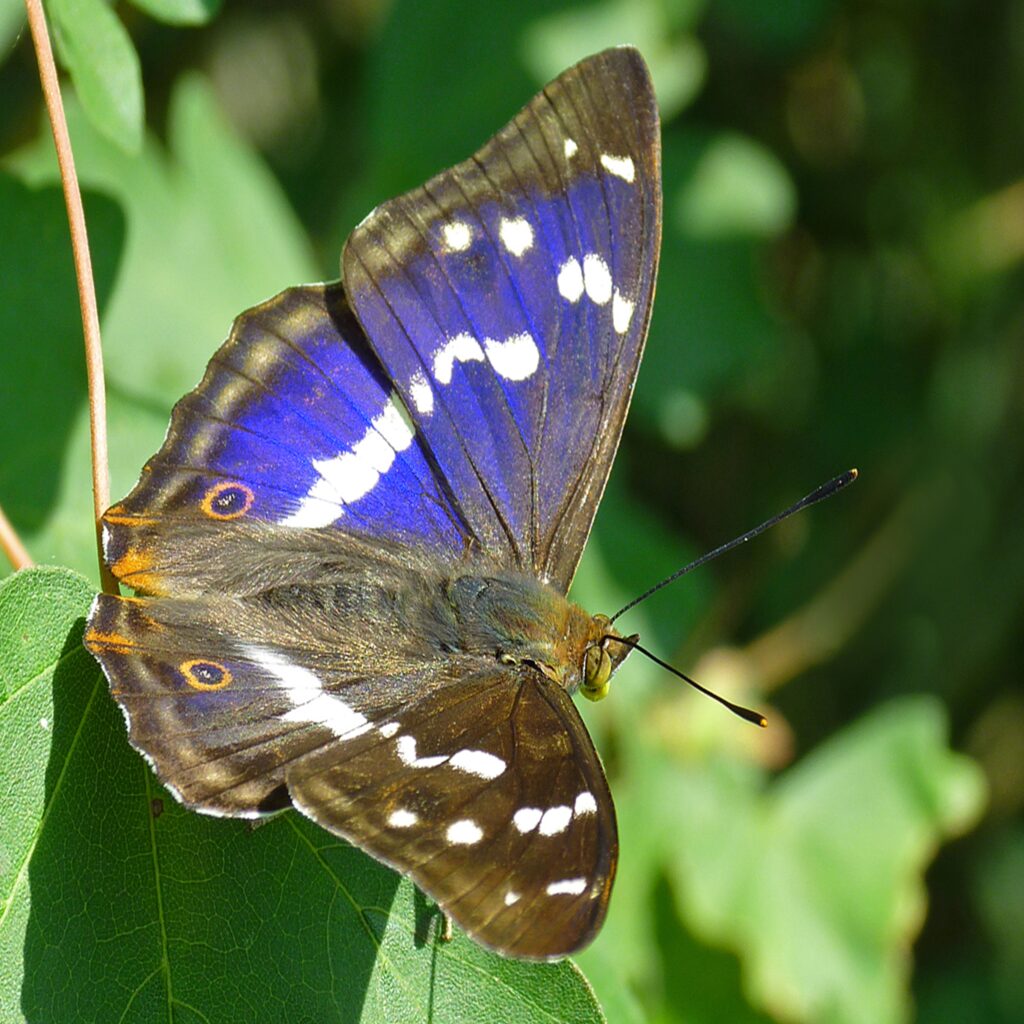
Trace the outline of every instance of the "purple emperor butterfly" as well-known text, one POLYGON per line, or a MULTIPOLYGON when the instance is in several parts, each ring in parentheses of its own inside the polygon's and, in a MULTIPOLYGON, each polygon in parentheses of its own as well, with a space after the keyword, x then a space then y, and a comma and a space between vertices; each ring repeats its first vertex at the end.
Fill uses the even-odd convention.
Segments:
POLYGON ((240 316, 198 387, 175 406, 167 438, 131 494, 104 515, 104 555, 115 576, 139 597, 98 596, 89 617, 85 643, 101 664, 127 720, 131 739, 179 801, 206 814, 252 817, 290 806, 410 877, 473 938, 507 956, 554 959, 586 946, 604 920, 618 857, 615 812, 600 762, 571 698, 578 689, 597 699, 630 649, 604 616, 588 614, 565 598, 586 541, 622 431, 651 312, 661 228, 659 121, 648 71, 636 50, 621 47, 588 58, 553 81, 473 157, 371 212, 346 241, 340 283, 293 288, 240 316))

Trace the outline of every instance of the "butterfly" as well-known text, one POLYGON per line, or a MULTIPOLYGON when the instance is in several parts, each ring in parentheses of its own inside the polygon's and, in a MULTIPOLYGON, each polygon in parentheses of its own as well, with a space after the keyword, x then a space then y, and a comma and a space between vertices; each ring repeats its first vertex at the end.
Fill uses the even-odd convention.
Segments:
POLYGON ((176 799, 205 814, 254 818, 290 806, 414 880, 471 938, 505 955, 542 960, 564 957, 592 941, 605 918, 618 856, 615 812, 603 768, 571 695, 601 698, 634 641, 566 599, 606 482, 628 409, 650 317, 661 233, 660 124, 651 81, 640 53, 625 46, 590 56, 553 81, 472 157, 372 211, 345 242, 338 283, 294 287, 240 315, 197 388, 176 403, 166 439, 129 495, 103 515, 103 558, 134 597, 99 594, 88 617, 84 643, 100 663, 128 723, 129 737, 176 799))

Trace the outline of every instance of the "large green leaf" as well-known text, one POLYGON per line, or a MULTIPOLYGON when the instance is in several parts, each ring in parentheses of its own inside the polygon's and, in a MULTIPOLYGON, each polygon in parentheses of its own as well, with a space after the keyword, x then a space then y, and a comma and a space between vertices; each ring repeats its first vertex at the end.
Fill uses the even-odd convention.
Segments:
POLYGON ((589 987, 573 964, 535 965, 503 960, 459 935, 449 944, 437 941, 437 911, 409 883, 290 811, 255 830, 244 823, 201 817, 176 805, 127 743, 123 724, 99 670, 80 645, 82 621, 92 595, 87 581, 62 569, 20 572, 0 585, 0 851, 0 1019, 7 1021, 280 1021, 598 1021, 603 1019, 589 987))
POLYGON ((674 808, 687 825, 671 842, 668 861, 683 920, 707 941, 735 949, 743 960, 749 997, 780 1019, 847 1024, 884 1024, 905 1019, 909 949, 926 913, 923 873, 941 841, 972 825, 984 804, 984 785, 975 764, 945 747, 946 722, 940 703, 927 697, 886 704, 821 747, 764 790, 759 771, 733 758, 714 757, 699 764, 666 765, 647 790, 659 805, 674 808))
POLYGON ((144 104, 140 63, 131 38, 108 4, 101 0, 48 0, 46 6, 52 21, 60 59, 70 72, 80 99, 93 124, 106 136, 127 152, 138 152, 142 142, 144 119, 144 104))

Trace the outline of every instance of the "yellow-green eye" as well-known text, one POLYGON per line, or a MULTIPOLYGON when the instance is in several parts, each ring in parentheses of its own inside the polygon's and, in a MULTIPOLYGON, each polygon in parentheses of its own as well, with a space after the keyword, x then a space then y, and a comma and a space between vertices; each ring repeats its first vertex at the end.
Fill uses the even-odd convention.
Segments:
POLYGON ((608 693, 612 667, 610 656, 604 648, 597 646, 592 646, 586 650, 584 669, 584 679, 581 689, 584 696, 591 700, 596 701, 603 699, 608 693))

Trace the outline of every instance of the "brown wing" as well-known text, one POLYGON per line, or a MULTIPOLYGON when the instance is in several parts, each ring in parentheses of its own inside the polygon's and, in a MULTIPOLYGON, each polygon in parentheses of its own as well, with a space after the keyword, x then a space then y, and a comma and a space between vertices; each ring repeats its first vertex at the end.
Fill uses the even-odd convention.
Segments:
POLYGON ((408 660, 400 671, 374 673, 375 651, 351 648, 344 668, 312 638, 303 643, 294 634, 286 645, 287 624, 241 603, 157 599, 129 600, 100 595, 90 617, 85 643, 101 662, 128 721, 130 737, 175 796, 187 805, 207 813, 251 817, 291 803, 311 819, 408 875, 476 940, 509 955, 538 959, 561 958, 591 941, 604 918, 615 870, 617 843, 613 805, 596 752, 568 694, 530 667, 481 666, 467 658, 408 660), (222 632, 228 619, 237 633, 222 632))
POLYGON ((495 667, 444 687, 400 709, 371 735, 318 752, 294 764, 287 773, 289 791, 296 806, 314 820, 409 875, 474 939, 509 956, 549 960, 567 955, 588 944, 603 922, 616 867, 617 837, 613 805, 596 752, 569 696, 534 670, 495 667))

